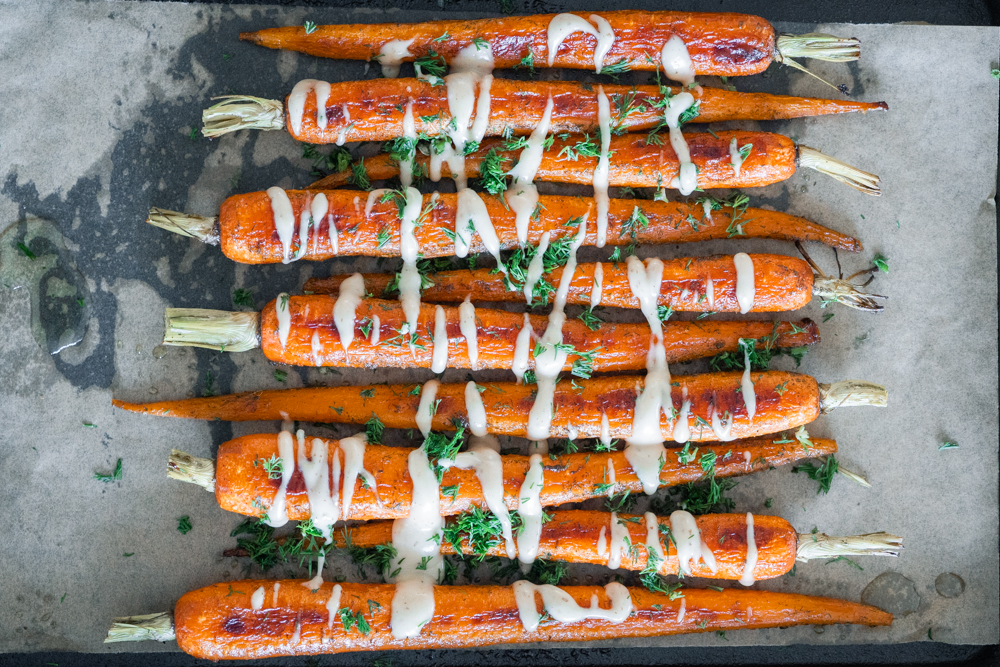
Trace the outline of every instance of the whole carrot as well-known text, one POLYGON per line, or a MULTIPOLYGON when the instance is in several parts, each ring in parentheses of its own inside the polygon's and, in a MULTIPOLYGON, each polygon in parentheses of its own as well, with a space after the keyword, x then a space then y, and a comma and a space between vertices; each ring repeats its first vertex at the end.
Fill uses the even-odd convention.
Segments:
MULTIPOLYGON (((532 384, 484 383, 471 390, 468 383, 442 384, 432 381, 424 385, 377 385, 346 387, 319 387, 258 392, 145 404, 114 401, 115 406, 131 412, 174 417, 242 421, 287 419, 310 422, 364 424, 375 418, 387 428, 409 429, 422 425, 431 430, 454 430, 457 424, 469 424, 470 404, 476 415, 481 400, 484 432, 500 435, 525 436, 537 388, 532 384)), ((729 424, 728 438, 746 438, 780 431, 809 423, 821 413, 841 407, 886 405, 886 388, 862 381, 845 381, 821 385, 808 375, 776 371, 749 372, 747 395, 743 390, 743 374, 735 372, 674 376, 671 388, 671 401, 662 409, 672 416, 660 415, 660 425, 664 439, 674 441, 676 421, 686 421, 689 432, 681 443, 720 440, 713 426, 713 415, 729 424), (748 408, 751 390, 755 404, 752 420, 748 408)), ((579 380, 564 380, 555 386, 549 437, 596 438, 628 438, 632 433, 636 397, 646 381, 640 376, 623 375, 579 380)))
MULTIPOLYGON (((416 330, 403 334, 406 317, 400 302, 363 298, 339 321, 335 314, 340 299, 330 294, 282 297, 266 305, 261 314, 197 309, 167 309, 164 344, 205 347, 234 353, 259 347, 272 362, 308 366, 432 368, 442 369, 441 364, 454 368, 516 368, 519 349, 524 355, 525 369, 534 367, 535 344, 517 340, 526 325, 540 336, 547 326, 547 317, 474 307, 469 303, 458 307, 421 304, 416 330), (443 323, 448 354, 434 359, 435 343, 445 345, 440 336, 434 336, 439 322, 443 323), (287 312, 287 329, 280 326, 287 312)), ((820 340, 815 323, 807 321, 780 323, 757 321, 666 322, 663 329, 668 362, 685 361, 740 349, 739 340, 772 337, 770 345, 787 348, 811 344, 820 340)), ((592 371, 635 370, 644 368, 652 334, 646 323, 598 323, 576 319, 565 322, 562 343, 575 346, 564 367, 569 371, 584 364, 592 371)))
MULTIPOLYGON (((151 225, 220 246, 225 256, 240 263, 265 264, 298 259, 316 261, 353 255, 396 257, 400 254, 400 229, 398 209, 391 191, 365 191, 315 189, 257 192, 231 196, 223 202, 218 217, 205 217, 152 208, 146 221, 151 225), (309 221, 304 235, 296 225, 285 246, 276 232, 275 202, 283 195, 289 202, 291 219, 309 221), (323 214, 313 215, 313 204, 321 197, 323 214)), ((863 249, 860 241, 802 218, 775 211, 747 207, 747 198, 724 202, 706 196, 700 204, 643 200, 610 199, 606 243, 615 247, 635 242, 657 244, 680 243, 729 238, 771 238, 794 241, 812 241, 855 252, 863 249)), ((423 258, 512 250, 520 246, 515 225, 516 216, 500 197, 469 191, 461 196, 479 198, 496 237, 488 246, 478 232, 456 241, 456 229, 466 224, 458 225, 459 195, 451 193, 423 196, 423 209, 430 210, 414 233, 423 258)), ((537 246, 546 232, 551 243, 571 239, 576 230, 565 223, 587 215, 594 206, 593 198, 540 195, 537 218, 527 228, 526 243, 537 246)), ((589 227, 582 245, 597 245, 597 230, 589 227)))
POLYGON ((489 44, 496 68, 527 67, 558 67, 613 72, 662 69, 682 82, 695 75, 740 76, 761 73, 772 61, 794 63, 791 58, 804 57, 841 62, 857 60, 860 54, 859 40, 820 34, 795 35, 778 34, 770 23, 759 17, 744 14, 625 10, 594 13, 521 16, 484 19, 360 25, 291 26, 241 33, 240 38, 268 48, 292 50, 322 57, 380 62, 387 76, 396 76, 399 63, 431 56, 450 62, 463 50, 471 46, 489 44), (561 40, 552 39, 567 28, 574 28, 561 40), (606 49, 602 59, 596 56, 606 49))
MULTIPOLYGON (((697 168, 697 187, 701 189, 760 187, 785 180, 794 175, 799 167, 814 169, 869 195, 881 196, 879 177, 848 165, 807 146, 803 146, 784 136, 765 132, 721 131, 716 133, 685 133, 691 161, 697 168), (733 168, 730 147, 734 141, 740 147, 750 146, 738 174, 733 168)), ((623 187, 675 187, 672 183, 682 165, 669 142, 660 138, 654 142, 644 135, 627 134, 610 138, 609 185, 623 187)), ((574 160, 561 157, 567 149, 573 150, 579 139, 554 137, 551 146, 544 151, 535 179, 540 181, 592 185, 599 158, 580 155, 574 160)), ((486 139, 464 159, 466 177, 483 177, 487 175, 503 178, 502 166, 516 164, 517 152, 508 149, 504 139, 486 139)), ((356 165, 371 180, 388 179, 399 175, 399 163, 389 155, 381 154, 356 165)), ((349 172, 333 173, 317 182, 311 188, 331 188, 346 185, 349 172)), ((418 154, 415 159, 423 173, 429 173, 430 157, 418 154)), ((452 174, 446 162, 439 168, 444 177, 452 174)))
MULTIPOLYGON (((303 82, 310 88, 301 107, 295 106, 296 117, 292 120, 290 98, 280 101, 231 94, 203 112, 204 136, 214 137, 248 128, 263 130, 287 130, 296 140, 313 144, 328 144, 363 141, 385 141, 404 135, 405 106, 412 101, 411 114, 417 135, 436 136, 443 134, 453 118, 446 87, 419 79, 377 79, 331 83, 318 116, 316 82, 303 82)), ((488 122, 483 131, 485 136, 528 135, 541 121, 550 94, 555 102, 551 111, 550 131, 554 133, 596 133, 599 129, 598 98, 593 85, 568 81, 523 81, 493 78, 488 93, 491 101, 488 122)), ((734 120, 772 120, 888 109, 886 102, 873 103, 739 92, 704 86, 698 95, 698 116, 689 122, 707 123, 734 120)), ((622 119, 615 127, 621 131, 639 131, 657 128, 663 122, 662 99, 684 91, 678 86, 630 86, 607 84, 602 87, 611 102, 610 116, 622 119)))
POLYGON ((508 586, 434 586, 433 595, 436 613, 415 638, 395 639, 390 626, 395 586, 386 584, 325 583, 312 590, 304 580, 246 580, 208 586, 185 594, 171 612, 115 619, 106 642, 175 639, 182 650, 201 660, 246 659, 384 649, 455 648, 543 641, 584 641, 742 629, 850 623, 872 626, 890 626, 893 615, 870 606, 835 599, 766 591, 728 589, 721 591, 686 588, 682 598, 612 583, 605 586, 536 587, 524 581, 508 586), (594 619, 598 606, 608 615, 594 619), (555 603, 554 593, 569 598, 555 603), (576 611, 585 619, 576 621, 576 611), (573 613, 575 622, 566 622, 573 613))
MULTIPOLYGON (((174 450, 168 461, 168 476, 213 491, 220 508, 247 516, 262 517, 270 512, 281 491, 281 478, 268 463, 281 459, 278 434, 253 434, 220 444, 214 461, 174 450)), ((408 469, 409 448, 366 444, 357 480, 347 478, 346 464, 334 467, 334 460, 346 460, 348 444, 302 435, 304 456, 314 458, 318 442, 327 448, 334 486, 346 500, 339 518, 352 520, 395 519, 409 515, 413 485, 408 469)), ((659 474, 659 486, 675 486, 704 479, 706 475, 701 459, 714 461, 714 477, 738 476, 837 452, 837 444, 833 440, 813 439, 807 448, 795 439, 770 437, 708 445, 692 450, 672 450, 665 458, 659 474)), ((643 486, 623 451, 552 454, 542 458, 544 481, 539 498, 543 508, 626 492, 641 493, 643 486), (614 482, 609 481, 609 471, 614 470, 614 482)), ((457 515, 487 504, 475 470, 450 467, 441 471, 439 494, 441 516, 457 515)), ((530 456, 502 455, 503 503, 511 510, 518 508, 521 488, 530 465, 530 456)), ((290 520, 304 521, 312 516, 306 485, 289 483, 284 493, 284 511, 290 520)), ((442 457, 453 456, 461 440, 435 435, 428 450, 432 466, 438 466, 442 457)), ((288 464, 298 470, 304 466, 300 452, 294 448, 288 464)))

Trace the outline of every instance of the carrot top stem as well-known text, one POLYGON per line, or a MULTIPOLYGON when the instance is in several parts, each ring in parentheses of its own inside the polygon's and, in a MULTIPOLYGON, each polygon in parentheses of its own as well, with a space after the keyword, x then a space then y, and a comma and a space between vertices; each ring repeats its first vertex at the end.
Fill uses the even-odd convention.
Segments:
POLYGON ((821 413, 825 414, 841 407, 869 406, 876 407, 887 407, 887 391, 884 386, 861 380, 847 380, 826 384, 819 383, 819 392, 821 413))
POLYGON ((274 130, 284 129, 284 107, 281 101, 241 95, 228 95, 212 98, 214 100, 224 100, 203 111, 202 118, 204 126, 201 133, 206 137, 212 138, 243 129, 274 130))
POLYGON ((865 194, 881 197, 880 180, 878 176, 864 171, 827 155, 813 148, 799 144, 798 149, 800 166, 816 170, 852 187, 865 194))
POLYGON ((856 38, 847 38, 821 33, 809 33, 797 35, 782 33, 776 39, 776 51, 778 55, 775 59, 781 62, 786 58, 808 58, 834 62, 844 62, 855 61, 860 58, 860 41, 856 38))
POLYGON ((804 562, 813 559, 855 555, 881 556, 898 557, 903 547, 901 537, 884 532, 873 533, 853 536, 840 537, 830 536, 824 533, 810 533, 798 535, 798 542, 796 560, 804 562))
POLYGON ((818 274, 814 274, 813 287, 813 294, 827 302, 835 302, 848 307, 871 312, 881 312, 885 308, 875 300, 877 299, 885 299, 885 296, 867 293, 860 290, 861 285, 856 285, 846 280, 818 274))
POLYGON ((114 619, 104 643, 129 642, 148 641, 148 640, 165 642, 176 639, 172 612, 160 612, 146 615, 119 617, 114 619))
POLYGON ((163 345, 200 347, 219 351, 238 352, 250 350, 260 346, 260 315, 256 312, 235 312, 204 309, 168 308, 165 312, 165 329, 163 345))
POLYGON ((196 238, 204 243, 212 245, 220 245, 220 232, 217 217, 205 217, 162 209, 154 207, 150 209, 146 223, 186 237, 196 238))
POLYGON ((173 449, 168 459, 167 476, 173 479, 198 485, 208 491, 215 492, 215 465, 212 459, 196 457, 177 449, 173 449))

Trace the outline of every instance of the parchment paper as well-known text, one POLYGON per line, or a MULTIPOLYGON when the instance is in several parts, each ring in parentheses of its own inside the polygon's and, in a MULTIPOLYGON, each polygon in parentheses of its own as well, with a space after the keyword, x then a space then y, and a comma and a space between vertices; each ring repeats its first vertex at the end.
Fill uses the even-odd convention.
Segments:
MULTIPOLYGON (((364 66, 257 48, 237 42, 237 32, 281 24, 427 19, 435 13, 201 7, 166 3, 0 3, 0 114, 0 227, 38 216, 56 224, 88 285, 93 315, 84 343, 50 357, 31 336, 29 289, 0 288, 0 417, 7 433, 0 446, 3 584, 0 588, 0 650, 175 651, 175 644, 101 645, 112 616, 168 610, 189 589, 241 576, 243 564, 220 556, 239 517, 220 511, 210 493, 165 478, 165 461, 172 446, 206 457, 229 437, 278 427, 272 423, 235 425, 145 418, 112 410, 109 399, 154 400, 201 394, 208 378, 219 393, 282 386, 260 352, 227 355, 189 349, 158 349, 165 306, 230 308, 233 288, 252 288, 258 306, 309 278, 374 265, 346 258, 324 265, 238 267, 214 249, 143 224, 149 205, 213 216, 228 193, 311 183, 300 147, 283 132, 242 132, 213 142, 188 136, 211 96, 236 92, 281 99, 299 78, 364 78, 364 66), (123 458, 123 480, 101 484, 93 473, 109 471, 123 458), (186 536, 175 528, 185 514, 194 527, 186 536)), ((906 548, 900 559, 857 558, 858 564, 813 562, 757 588, 856 599, 877 575, 895 571, 912 581, 916 609, 885 630, 844 626, 727 633, 728 644, 903 642, 928 639, 957 643, 998 642, 996 161, 998 84, 990 75, 1000 47, 997 28, 825 24, 818 30, 861 37, 865 52, 860 63, 809 65, 863 100, 888 100, 890 112, 759 124, 882 176, 884 197, 872 199, 813 172, 751 193, 752 203, 800 214, 864 240, 863 256, 840 255, 847 273, 866 267, 874 251, 889 257, 890 274, 879 274, 872 289, 889 297, 885 313, 876 316, 813 304, 799 314, 821 321, 822 343, 808 353, 802 369, 823 381, 858 378, 884 383, 891 393, 888 409, 844 409, 810 425, 810 434, 838 439, 842 464, 869 477, 869 490, 838 476, 829 495, 816 495, 816 483, 785 468, 743 479, 734 493, 740 511, 769 512, 785 517, 801 530, 843 535, 885 530, 904 536, 906 548), (949 571, 965 580, 964 594, 946 599, 935 591, 935 577, 949 571), (944 441, 957 442, 960 449, 938 451, 944 441)), ((837 94, 803 74, 772 66, 767 75, 735 80, 737 88, 827 97, 837 94)), ((286 385, 428 379, 428 372, 290 370, 286 385)), ((641 249, 667 257, 746 251, 796 252, 788 243, 735 241, 641 249)), ((722 645, 722 638, 712 634, 614 643, 618 645, 722 645)), ((606 570, 576 570, 572 582, 607 581, 606 570)), ((338 558, 327 575, 355 577, 355 568, 338 558)), ((828 273, 836 270, 831 252, 809 247, 828 273)), ((780 29, 806 33, 815 26, 779 25, 780 29)), ((581 259, 606 258, 604 251, 589 250, 581 259)), ((269 576, 300 576, 279 566, 269 576)), ((316 432, 348 434, 351 426, 316 432)), ((699 371, 696 363, 673 372, 699 371)))

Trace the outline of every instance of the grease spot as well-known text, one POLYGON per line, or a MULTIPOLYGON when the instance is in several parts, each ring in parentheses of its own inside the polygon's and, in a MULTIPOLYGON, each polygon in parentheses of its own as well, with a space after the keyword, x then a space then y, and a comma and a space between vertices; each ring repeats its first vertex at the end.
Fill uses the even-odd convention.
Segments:
POLYGON ((961 577, 953 573, 942 573, 935 579, 935 588, 938 594, 946 598, 956 598, 963 594, 965 589, 965 582, 961 577))
POLYGON ((866 587, 862 594, 862 602, 877 607, 892 614, 898 618, 912 613, 918 609, 921 598, 912 581, 899 573, 889 572, 878 576, 866 587))

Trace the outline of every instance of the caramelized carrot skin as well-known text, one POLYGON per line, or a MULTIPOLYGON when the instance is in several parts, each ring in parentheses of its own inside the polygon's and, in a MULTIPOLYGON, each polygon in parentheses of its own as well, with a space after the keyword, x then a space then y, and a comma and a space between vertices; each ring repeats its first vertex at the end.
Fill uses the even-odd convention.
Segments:
MULTIPOLYGON (((321 192, 328 200, 330 214, 316 222, 302 259, 316 261, 355 255, 397 257, 400 252, 399 219, 395 203, 376 196, 369 215, 365 215, 369 192, 348 190, 312 189, 303 191, 287 190, 295 219, 308 210, 313 197, 321 192), (330 224, 336 229, 337 253, 330 243, 330 224), (379 245, 379 232, 389 232, 388 241, 379 245)), ((702 206, 676 202, 611 199, 606 243, 610 245, 626 245, 632 240, 623 229, 637 205, 650 221, 649 227, 636 231, 639 243, 678 243, 728 238, 735 213, 731 207, 723 207, 707 216, 702 206)), ((231 196, 222 203, 219 219, 222 252, 233 261, 250 264, 276 263, 282 261, 283 249, 276 231, 270 200, 265 191, 231 196)), ((762 209, 749 208, 736 219, 743 233, 736 237, 813 241, 852 251, 862 250, 860 241, 798 217, 762 209)), ((537 246, 543 234, 549 232, 551 242, 576 232, 564 222, 585 215, 594 208, 592 198, 542 195, 539 219, 529 226, 527 242, 537 246)), ((454 256, 456 247, 445 231, 454 232, 457 207, 456 194, 441 193, 427 222, 414 231, 423 258, 454 256)), ((503 250, 512 250, 518 246, 514 214, 500 198, 483 194, 482 198, 503 250)), ((472 239, 470 254, 487 252, 477 233, 472 239)), ((596 245, 596 225, 590 224, 583 244, 596 245)), ((301 242, 296 231, 291 249, 297 251, 301 242)), ((424 196, 424 208, 430 204, 430 194, 424 196)))
MULTIPOLYGON (((511 586, 435 586, 435 615, 415 638, 395 640, 389 630, 394 585, 341 583, 340 606, 364 615, 372 630, 364 636, 355 628, 346 632, 338 616, 332 619, 326 608, 335 584, 326 582, 313 592, 300 580, 248 580, 208 586, 185 594, 176 604, 174 615, 178 646, 192 657, 211 660, 247 659, 366 650, 452 648, 546 641, 582 641, 632 637, 646 637, 721 630, 849 623, 876 626, 891 625, 892 615, 870 606, 835 599, 765 591, 733 589, 720 590, 684 588, 684 598, 671 601, 665 594, 630 587, 634 613, 618 625, 595 619, 569 624, 548 620, 530 634, 523 629, 511 586), (250 599, 253 592, 262 586, 267 593, 263 609, 253 610, 250 599), (273 604, 272 589, 279 583, 277 605, 273 604), (298 624, 299 642, 291 642, 298 624), (684 619, 678 621, 683 601, 684 619)), ((608 608, 611 602, 601 586, 561 586, 580 606, 588 606, 593 595, 601 607, 608 608)), ((536 596, 537 610, 542 611, 541 599, 536 596)))
MULTIPOLYGON (((367 387, 331 387, 258 392, 219 397, 162 402, 146 405, 114 402, 117 407, 140 413, 208 419, 263 420, 289 419, 314 422, 365 424, 374 413, 388 428, 414 428, 419 396, 412 392, 416 385, 371 385, 367 387)), ((807 375, 776 371, 751 372, 757 402, 755 418, 749 422, 740 388, 741 372, 675 376, 672 383, 673 409, 680 411, 682 392, 686 388, 690 405, 691 442, 711 441, 717 439, 709 426, 714 408, 720 416, 728 412, 732 419, 731 436, 739 439, 774 433, 808 423, 819 415, 819 398, 817 380, 807 375)), ((611 437, 627 438, 631 433, 636 394, 644 386, 643 376, 619 375, 576 381, 566 380, 556 385, 550 437, 598 438, 601 433, 601 412, 607 413, 611 437)), ((481 394, 491 434, 526 436, 528 416, 536 395, 534 385, 507 383, 484 383, 486 390, 481 394)), ((465 384, 440 384, 436 396, 440 401, 432 421, 433 430, 454 430, 453 422, 466 423, 465 384)), ((661 414, 661 430, 666 441, 673 441, 673 423, 661 414)))
MULTIPOLYGON (((608 565, 608 553, 600 554, 597 547, 603 527, 606 537, 610 532, 611 515, 606 512, 578 510, 556 510, 548 513, 551 517, 542 527, 538 551, 545 560, 608 565)), ((738 580, 742 575, 747 561, 746 514, 709 514, 695 517, 703 540, 713 553, 718 569, 714 573, 702 562, 693 565, 692 576, 721 579, 738 580)), ((792 526, 781 517, 754 514, 754 536, 758 557, 753 573, 756 580, 779 577, 790 571, 795 563, 798 535, 792 526)), ((386 520, 356 525, 347 530, 352 547, 368 548, 391 542, 392 524, 386 520)), ((627 528, 631 544, 642 545, 646 544, 646 527, 644 515, 618 514, 618 520, 627 528)), ((678 574, 679 563, 673 542, 660 532, 660 542, 665 558, 659 569, 660 574, 678 574)), ((649 557, 647 549, 638 549, 622 556, 620 567, 626 570, 643 570, 649 557)), ((474 553, 466 537, 458 548, 444 539, 441 550, 443 554, 474 553)), ((508 557, 505 546, 500 542, 486 551, 489 556, 508 557)), ((344 531, 334 534, 334 543, 339 548, 347 547, 344 531)), ((658 517, 659 525, 670 528, 669 517, 658 517)))
MULTIPOLYGON (((248 516, 263 516, 275 498, 280 481, 269 477, 261 462, 278 455, 277 434, 254 434, 222 443, 217 453, 215 495, 222 509, 248 516)), ((622 452, 580 453, 543 458, 545 484, 540 495, 542 505, 548 507, 607 495, 606 484, 609 465, 617 471, 614 492, 642 493, 642 485, 622 452)), ((347 518, 354 520, 393 519, 408 516, 412 492, 412 481, 408 472, 408 448, 367 445, 363 465, 376 478, 375 488, 369 489, 357 480, 347 518)), ((698 456, 711 452, 716 454, 716 477, 738 476, 836 452, 836 441, 815 439, 808 452, 796 441, 772 437, 701 446, 698 456), (749 463, 744 452, 750 452, 749 463)), ((451 468, 444 472, 441 487, 458 486, 455 497, 439 495, 441 515, 461 514, 476 506, 486 507, 481 485, 473 470, 451 468)), ((666 456, 659 478, 663 487, 702 480, 705 474, 697 460, 680 455, 681 449, 672 449, 666 456)), ((529 456, 503 455, 504 503, 512 510, 518 507, 520 490, 529 466, 529 456)), ((286 490, 287 513, 290 520, 304 520, 310 517, 308 497, 298 464, 286 490)), ((306 438, 306 455, 311 456, 313 438, 306 438)), ((326 440, 332 453, 337 441, 326 440)))
MULTIPOLYGON (((317 123, 315 92, 307 96, 299 133, 293 131, 286 98, 286 128, 296 140, 316 144, 332 144, 343 138, 347 141, 386 141, 403 135, 404 107, 411 101, 416 132, 431 135, 440 135, 451 119, 446 87, 433 85, 420 79, 379 79, 332 83, 326 110, 327 125, 321 129, 317 123)), ((589 84, 558 81, 523 81, 495 78, 490 87, 491 106, 486 136, 498 136, 509 130, 516 135, 528 135, 541 121, 550 94, 553 101, 550 122, 551 133, 596 133, 598 129, 598 91, 589 84)), ((699 115, 691 122, 708 123, 729 120, 772 120, 887 109, 885 102, 868 103, 851 100, 833 100, 753 93, 743 93, 704 86, 699 97, 699 115)), ((607 84, 602 87, 609 100, 611 117, 617 119, 628 94, 630 106, 619 127, 627 131, 648 130, 659 126, 663 119, 662 109, 654 106, 664 97, 657 86, 628 86, 607 84)), ((674 96, 683 90, 679 86, 669 88, 674 96)))
MULTIPOLYGON (((731 255, 717 255, 703 258, 681 258, 663 261, 663 276, 657 302, 679 312, 741 312, 736 296, 737 272, 731 255), (713 300, 707 299, 709 279, 712 283, 713 300)), ((754 302, 750 312, 776 312, 796 310, 807 305, 812 297, 813 273, 807 262, 794 257, 766 254, 751 254, 754 271, 754 302)), ((523 292, 507 290, 502 275, 489 269, 439 271, 433 275, 434 285, 421 292, 423 300, 435 302, 461 302, 470 294, 473 302, 524 302, 523 292)), ((630 289, 626 262, 601 263, 601 305, 628 308, 639 308, 639 302, 630 289)), ((567 304, 589 305, 597 264, 585 263, 576 266, 567 296, 567 304)), ((324 279, 310 279, 304 288, 310 292, 338 294, 340 283, 350 276, 342 275, 324 279)), ((376 293, 385 288, 395 276, 381 274, 366 274, 365 286, 376 293)), ((543 277, 556 288, 561 284, 563 269, 558 267, 543 277)), ((549 303, 555 297, 553 292, 547 295, 549 303)))
MULTIPOLYGON (((483 19, 361 25, 323 25, 308 35, 302 26, 274 28, 240 34, 240 39, 270 48, 292 50, 322 57, 370 61, 378 55, 383 44, 393 40, 413 40, 407 50, 413 55, 403 60, 410 61, 424 56, 433 50, 449 61, 478 37, 490 41, 496 68, 513 68, 531 53, 536 67, 548 67, 547 29, 555 14, 483 19), (449 39, 436 42, 445 33, 449 39)), ((604 60, 605 67, 626 59, 633 70, 654 70, 660 63, 660 51, 670 36, 677 35, 684 41, 697 74, 732 76, 756 74, 767 68, 773 57, 776 37, 772 24, 759 17, 736 13, 648 12, 627 10, 600 12, 614 30, 615 40, 604 60)), ((553 68, 593 69, 596 37, 578 32, 568 36, 556 52, 553 68)))
MULTIPOLYGON (((399 301, 365 299, 356 310, 353 340, 348 351, 344 350, 332 315, 336 297, 330 294, 289 297, 288 307, 291 323, 285 345, 280 344, 274 301, 265 306, 261 319, 261 347, 266 357, 273 362, 302 366, 431 368, 437 307, 424 302, 421 306, 416 329, 418 336, 412 354, 401 331, 406 318, 399 301), (377 344, 372 345, 375 317, 379 319, 377 344)), ((777 330, 776 346, 791 347, 818 342, 819 335, 814 323, 806 321, 795 324, 754 321, 669 322, 663 330, 668 363, 685 361, 739 349, 739 338, 762 338, 777 330)), ((581 352, 601 349, 594 361, 594 371, 635 370, 645 368, 651 333, 647 323, 603 323, 595 332, 577 318, 565 322, 562 340, 581 352)), ((481 308, 476 310, 478 369, 508 369, 512 366, 517 337, 524 324, 524 314, 481 308)), ((448 339, 448 366, 454 368, 472 368, 467 341, 461 331, 459 308, 443 305, 448 339)), ((547 326, 547 316, 529 316, 532 328, 539 336, 547 326)), ((571 353, 564 368, 569 371, 579 355, 571 353)), ((534 368, 534 349, 529 349, 529 365, 534 368)))
MULTIPOLYGON (((762 132, 720 131, 714 135, 706 133, 685 133, 692 160, 698 168, 697 185, 702 189, 760 187, 788 179, 796 172, 798 147, 791 139, 780 135, 762 132), (738 176, 732 167, 729 145, 734 137, 740 147, 753 144, 738 176)), ((609 185, 623 187, 670 187, 671 180, 678 176, 680 163, 668 140, 661 136, 661 144, 647 144, 647 135, 627 134, 612 137, 610 143, 609 185)), ((581 156, 575 161, 558 154, 566 147, 574 147, 578 137, 556 138, 551 147, 544 152, 535 180, 552 182, 591 185, 598 158, 581 156)), ((504 150, 505 139, 484 139, 477 151, 470 153, 465 162, 466 175, 471 178, 478 177, 480 163, 492 148, 505 159, 504 169, 512 167, 518 159, 518 152, 504 150)), ((398 175, 398 167, 385 153, 366 160, 364 165, 371 180, 387 179, 398 175)), ((346 183, 347 173, 341 172, 327 177, 316 183, 316 187, 335 187, 346 183)), ((428 173, 428 156, 418 155, 416 161, 428 173)), ((442 176, 450 176, 450 169, 446 163, 441 167, 442 176)))

